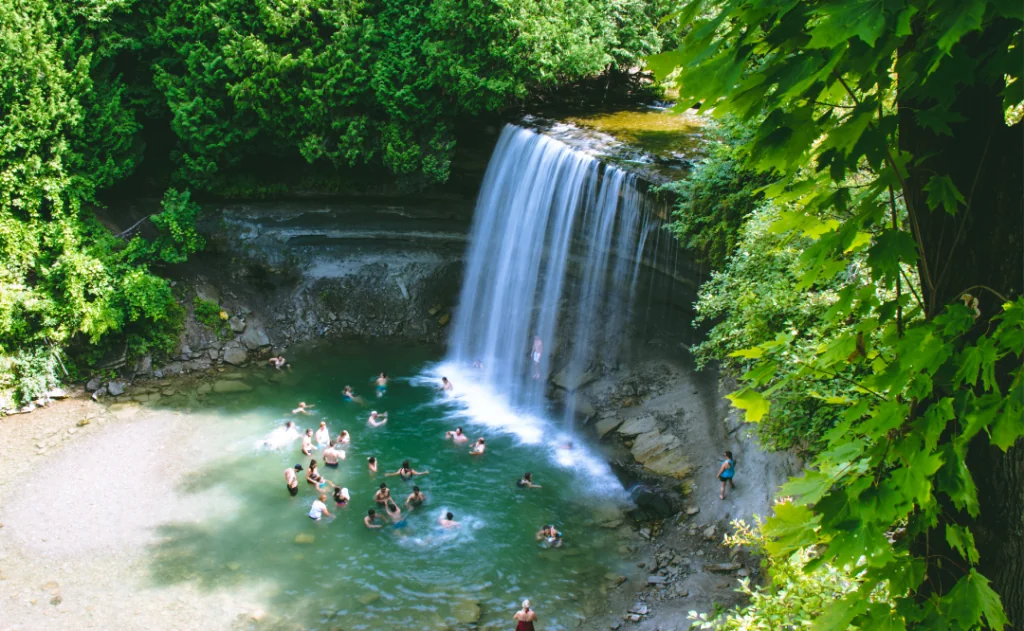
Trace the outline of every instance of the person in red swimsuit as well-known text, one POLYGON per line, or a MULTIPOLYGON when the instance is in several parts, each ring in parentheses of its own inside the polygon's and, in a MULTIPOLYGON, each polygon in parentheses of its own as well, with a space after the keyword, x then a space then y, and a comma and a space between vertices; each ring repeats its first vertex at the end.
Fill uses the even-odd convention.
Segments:
POLYGON ((514 616, 514 620, 517 621, 516 631, 535 631, 534 623, 537 619, 537 616, 535 612, 530 609, 530 600, 524 600, 522 604, 522 610, 516 612, 514 616))

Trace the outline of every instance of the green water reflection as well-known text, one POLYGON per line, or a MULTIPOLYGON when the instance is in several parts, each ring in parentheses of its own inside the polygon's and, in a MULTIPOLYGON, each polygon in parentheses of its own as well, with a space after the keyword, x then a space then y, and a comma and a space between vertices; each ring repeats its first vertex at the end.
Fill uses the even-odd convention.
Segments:
POLYGON ((281 373, 268 369, 245 374, 242 381, 255 388, 243 394, 192 396, 188 414, 194 416, 206 442, 220 452, 186 477, 179 492, 210 503, 209 517, 196 522, 168 523, 160 528, 161 543, 152 551, 151 574, 156 584, 191 582, 210 590, 250 581, 272 585, 276 595, 267 611, 305 629, 460 629, 479 618, 480 628, 505 628, 520 599, 531 598, 542 615, 545 629, 573 629, 587 603, 601 600, 606 573, 621 570, 616 533, 595 525, 595 509, 606 519, 608 499, 594 494, 586 477, 552 463, 542 447, 518 444, 513 437, 466 426, 469 436, 486 435, 489 452, 477 459, 443 439, 452 406, 431 388, 411 384, 405 378, 417 374, 439 354, 432 348, 356 347, 338 345, 290 357, 295 369, 281 373), (315 523, 306 516, 315 492, 302 478, 298 497, 288 496, 282 470, 297 463, 309 465, 296 443, 277 451, 259 448, 256 443, 290 417, 311 428, 325 419, 333 435, 346 428, 353 437, 346 458, 337 469, 320 468, 326 478, 349 489, 353 500, 347 508, 327 502, 336 518, 315 523), (366 530, 361 521, 380 482, 385 480, 402 503, 415 482, 428 496, 428 504, 412 513, 403 529, 366 530), (568 542, 563 549, 547 550, 535 541, 534 534, 543 523, 556 523, 568 542), (398 468, 404 458, 430 474, 408 482, 381 474, 398 468), (386 396, 376 399, 370 381, 381 369, 393 377, 386 396), (463 526, 454 532, 439 529, 436 519, 443 509, 452 511, 463 526), (342 401, 338 393, 348 383, 367 398, 367 406, 342 401), (388 424, 370 429, 365 422, 371 408, 390 413, 388 424), (316 405, 316 415, 293 417, 289 412, 300 399, 316 405), (516 489, 515 481, 528 469, 543 489, 516 489), (378 457, 382 473, 369 474, 366 458, 378 457))

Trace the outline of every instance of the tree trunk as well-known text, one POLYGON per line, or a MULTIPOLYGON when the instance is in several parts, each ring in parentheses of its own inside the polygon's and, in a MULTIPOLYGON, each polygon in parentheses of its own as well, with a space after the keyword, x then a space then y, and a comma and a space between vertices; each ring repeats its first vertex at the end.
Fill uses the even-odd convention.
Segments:
MULTIPOLYGON (((946 304, 957 301, 965 291, 979 298, 983 321, 998 313, 1003 300, 993 292, 1014 300, 1024 289, 1024 136, 1024 125, 1006 126, 998 81, 986 86, 979 82, 969 87, 949 86, 960 93, 951 109, 965 120, 951 125, 953 136, 940 136, 918 125, 913 112, 933 104, 902 97, 899 103, 900 148, 916 157, 929 156, 911 167, 905 192, 908 209, 918 221, 924 257, 919 266, 923 296, 929 318, 938 314, 946 304), (928 211, 924 187, 934 174, 947 174, 967 200, 967 209, 951 215, 941 209, 928 211)), ((1015 629, 1024 629, 1024 440, 1020 440, 1005 454, 989 444, 987 435, 982 431, 972 445, 966 462, 977 484, 981 515, 976 521, 959 515, 959 523, 971 523, 981 557, 979 571, 991 580, 1015 629)), ((930 566, 928 579, 941 582, 935 588, 945 592, 952 584, 950 575, 930 566)), ((1010 371, 1017 365, 1006 361, 996 368, 1004 393, 1010 371)), ((938 538, 945 544, 941 527, 930 536, 933 552, 938 538)))

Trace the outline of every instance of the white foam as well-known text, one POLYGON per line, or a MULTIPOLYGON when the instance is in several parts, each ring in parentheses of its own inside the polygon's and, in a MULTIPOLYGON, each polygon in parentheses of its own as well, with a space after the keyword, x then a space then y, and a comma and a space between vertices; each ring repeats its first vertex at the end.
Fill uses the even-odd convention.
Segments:
POLYGON ((448 413, 444 419, 450 423, 449 431, 460 425, 470 434, 469 427, 484 427, 491 431, 514 436, 521 444, 538 446, 558 466, 575 472, 584 480, 582 487, 597 494, 622 499, 626 497, 625 491, 603 458, 583 445, 577 437, 556 427, 552 420, 540 414, 513 408, 507 397, 486 383, 482 371, 448 360, 427 367, 421 375, 410 379, 413 385, 439 388, 441 376, 446 376, 454 388, 449 392, 438 392, 439 399, 448 404, 448 413), (570 443, 574 444, 570 450, 563 447, 570 443))

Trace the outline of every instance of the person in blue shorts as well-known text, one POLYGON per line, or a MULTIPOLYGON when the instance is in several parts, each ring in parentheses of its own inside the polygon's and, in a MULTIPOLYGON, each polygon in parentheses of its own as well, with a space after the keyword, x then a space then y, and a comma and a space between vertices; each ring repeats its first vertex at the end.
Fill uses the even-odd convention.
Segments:
POLYGON ((719 470, 718 475, 721 484, 720 499, 724 500, 725 496, 726 484, 728 483, 732 489, 736 489, 733 481, 735 470, 735 461, 731 451, 724 451, 725 459, 722 463, 719 470))
POLYGON ((376 393, 377 397, 382 397, 386 393, 387 389, 388 378, 386 372, 381 372, 376 380, 376 393))

